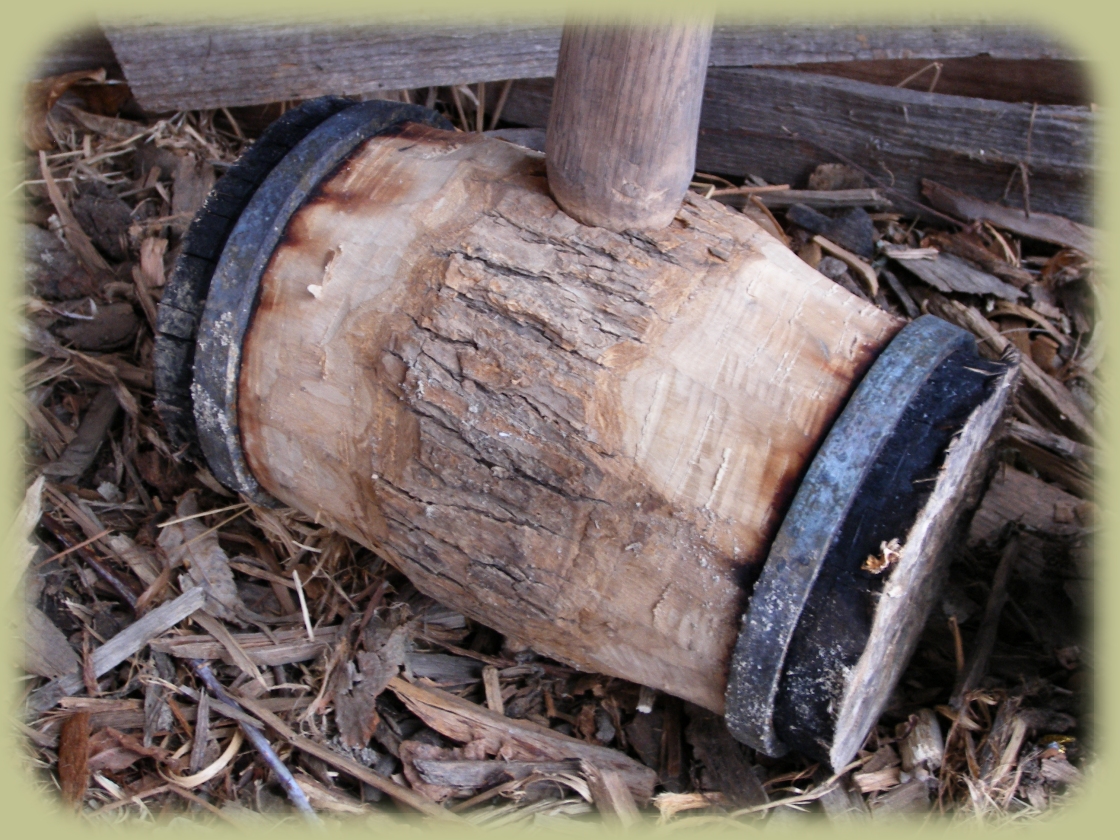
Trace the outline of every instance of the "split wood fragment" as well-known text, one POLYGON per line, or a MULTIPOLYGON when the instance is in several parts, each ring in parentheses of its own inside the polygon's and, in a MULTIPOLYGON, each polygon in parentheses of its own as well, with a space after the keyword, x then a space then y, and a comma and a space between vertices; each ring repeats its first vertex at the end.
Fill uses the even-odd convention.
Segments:
POLYGON ((630 829, 641 822, 641 817, 633 797, 620 773, 616 770, 603 768, 586 759, 581 762, 581 769, 586 779, 593 801, 606 824, 614 828, 630 829))
POLYGON ((1088 256, 1094 255, 1101 234, 1097 229, 1054 214, 1033 212, 1028 217, 1025 211, 976 198, 949 188, 928 179, 922 179, 922 192, 937 209, 968 221, 982 220, 1021 236, 1076 249, 1088 256))
POLYGON ((871 298, 875 297, 879 291, 878 280, 874 268, 856 255, 829 240, 820 234, 816 234, 812 238, 823 250, 840 259, 856 272, 857 276, 861 278, 871 298))
POLYGON ((59 757, 58 770, 63 803, 71 808, 79 809, 88 786, 89 774, 88 765, 90 746, 90 715, 86 712, 76 712, 68 717, 62 725, 59 738, 59 757))
POLYGON ((995 645, 1000 616, 1008 598, 1007 587, 1014 566, 1019 554, 1020 542, 1017 534, 1012 534, 1002 551, 992 582, 991 588, 979 629, 973 641, 973 647, 965 671, 960 675, 950 698, 950 707, 960 711, 968 693, 978 686, 980 680, 986 672, 989 658, 995 645))
POLYGON ((992 295, 1008 301, 1015 301, 1025 296, 1024 292, 988 273, 975 268, 971 263, 951 253, 935 254, 932 259, 911 259, 901 254, 888 251, 889 256, 926 283, 943 292, 957 292, 976 295, 992 295))
MULTIPOLYGON (((202 607, 206 597, 202 589, 197 587, 188 590, 173 600, 160 606, 143 616, 95 650, 91 658, 91 665, 95 676, 99 677, 145 646, 156 636, 177 624, 202 607)), ((74 673, 55 679, 30 694, 29 704, 35 711, 44 711, 56 705, 62 697, 76 693, 83 688, 84 684, 81 673, 74 673)))
POLYGON ((501 754, 504 758, 528 761, 575 759, 586 760, 602 768, 618 772, 637 801, 644 804, 651 798, 657 773, 619 751, 586 743, 530 721, 508 718, 441 690, 409 683, 398 677, 390 681, 389 687, 415 714, 440 733, 463 744, 483 739, 489 754, 501 754))
POLYGON ((459 822, 461 818, 417 793, 330 749, 294 732, 283 720, 269 710, 257 699, 241 696, 239 702, 294 747, 327 763, 422 813, 440 819, 459 822))

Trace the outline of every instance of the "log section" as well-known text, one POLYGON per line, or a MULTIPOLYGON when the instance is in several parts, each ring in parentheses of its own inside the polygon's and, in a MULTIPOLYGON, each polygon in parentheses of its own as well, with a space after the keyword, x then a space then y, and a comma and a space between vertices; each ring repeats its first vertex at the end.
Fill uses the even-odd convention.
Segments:
POLYGON ((657 687, 721 713, 728 663, 747 593, 808 461, 857 380, 902 324, 814 272, 742 214, 690 195, 669 228, 648 234, 620 234, 575 223, 549 199, 542 155, 501 141, 411 125, 369 140, 320 186, 293 218, 263 278, 257 310, 244 343, 237 409, 246 459, 259 483, 273 495, 381 553, 433 597, 563 662, 657 687))

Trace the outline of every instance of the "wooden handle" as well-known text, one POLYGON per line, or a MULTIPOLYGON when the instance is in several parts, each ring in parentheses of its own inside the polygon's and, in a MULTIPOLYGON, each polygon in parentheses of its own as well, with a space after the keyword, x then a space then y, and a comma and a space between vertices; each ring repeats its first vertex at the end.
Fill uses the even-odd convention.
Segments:
POLYGON ((618 232, 627 229, 656 229, 666 227, 677 213, 694 171, 696 143, 712 26, 708 24, 653 26, 566 26, 563 32, 546 142, 547 174, 552 195, 561 208, 578 221, 618 232))

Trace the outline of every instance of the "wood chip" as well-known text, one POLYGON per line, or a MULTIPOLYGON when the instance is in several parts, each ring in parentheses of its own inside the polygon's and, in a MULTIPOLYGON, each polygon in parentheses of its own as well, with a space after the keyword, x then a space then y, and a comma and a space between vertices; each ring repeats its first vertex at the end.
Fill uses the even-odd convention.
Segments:
POLYGON ((490 710, 500 715, 504 714, 504 705, 501 692, 501 687, 497 668, 487 665, 482 668, 482 675, 486 698, 487 705, 490 710))
POLYGON ((304 773, 295 773, 294 777, 298 786, 302 789, 312 806, 317 810, 328 811, 333 813, 353 815, 371 814, 373 809, 368 805, 353 798, 340 789, 327 787, 304 773))
POLYGON ((873 268, 859 257, 818 234, 813 236, 812 241, 816 242, 823 250, 840 259, 853 269, 862 280, 871 298, 875 298, 879 291, 877 276, 873 268))
POLYGON ((229 655, 229 660, 247 676, 256 681, 261 688, 268 689, 268 684, 257 666, 221 621, 205 612, 200 610, 192 615, 192 619, 210 633, 222 646, 229 655))
POLYGON ((1095 506, 1049 483, 1009 466, 1002 465, 996 473, 972 520, 968 537, 970 543, 989 542, 995 538, 1006 522, 1017 522, 1034 531, 1055 536, 1068 536, 1084 533, 1087 525, 1093 521, 1095 506), (1063 514, 1067 511, 1074 511, 1074 516, 1068 517, 1063 514))
MULTIPOLYGON (((239 649, 243 651, 252 663, 261 667, 270 667, 314 660, 336 641, 339 625, 320 627, 314 642, 307 642, 304 629, 279 629, 272 631, 271 638, 262 633, 238 633, 230 634, 239 649)), ((212 635, 189 635, 185 636, 169 636, 154 640, 151 644, 151 648, 182 659, 222 659, 232 664, 227 648, 212 635)))
POLYGON ((1010 301, 1014 301, 1024 297, 1024 292, 975 267, 967 261, 953 254, 943 253, 932 259, 911 259, 889 252, 889 256, 920 279, 942 292, 954 292, 981 295, 992 295, 1010 301))
POLYGON ((653 803, 658 809, 660 815, 659 822, 665 823, 678 813, 683 811, 725 806, 725 801, 723 795, 717 792, 676 793, 667 791, 658 794, 652 799, 653 803))
POLYGON ((77 654, 66 637, 50 619, 47 615, 34 606, 29 605, 25 606, 25 618, 22 630, 22 663, 24 668, 31 673, 48 678, 56 678, 75 671, 80 667, 80 662, 77 654))
POLYGON ((389 682, 389 686, 413 713, 438 732, 460 743, 468 743, 481 739, 486 743, 488 754, 499 754, 508 759, 531 761, 554 761, 568 759, 586 759, 600 767, 617 770, 623 777, 636 800, 643 804, 651 798, 656 778, 655 772, 618 751, 589 744, 529 721, 508 718, 438 689, 411 684, 398 677, 389 682))
POLYGON ((896 786, 871 802, 871 810, 874 817, 880 819, 900 815, 923 812, 929 810, 930 798, 929 788, 925 780, 913 779, 905 783, 896 786))
POLYGON ((90 715, 85 712, 77 712, 70 715, 63 724, 60 731, 58 772, 63 802, 71 808, 79 808, 88 786, 89 776, 88 766, 90 747, 90 715))
POLYGON ((376 706, 377 699, 405 662, 405 644, 408 631, 403 627, 397 627, 373 650, 359 651, 354 658, 343 663, 332 673, 332 691, 335 703, 335 717, 342 743, 348 747, 359 748, 367 743, 380 722, 376 706))
POLYGON ((106 438, 120 408, 120 404, 112 388, 106 387, 98 391, 83 416, 76 435, 57 460, 47 465, 43 470, 43 475, 65 478, 76 478, 84 474, 93 463, 98 451, 106 438))
POLYGON ((868 772, 855 773, 852 777, 853 782, 860 792, 865 794, 889 789, 899 784, 900 780, 900 767, 887 767, 881 769, 868 772))
MULTIPOLYGON (((201 589, 195 588, 187 591, 173 600, 149 612, 94 651, 91 657, 91 666, 95 675, 99 677, 145 646, 151 639, 182 621, 201 607, 206 597, 201 589)), ((62 697, 76 693, 84 686, 81 673, 72 673, 54 680, 33 692, 29 698, 29 706, 36 711, 43 711, 56 705, 62 697)))
POLYGON ((920 767, 931 773, 937 771, 941 766, 945 747, 938 717, 932 709, 922 709, 911 715, 907 722, 898 724, 897 735, 899 731, 905 733, 899 743, 899 749, 902 769, 911 774, 920 767))
POLYGON ((580 765, 587 782, 594 803, 606 825, 617 828, 628 829, 640 823, 641 819, 637 806, 623 777, 617 770, 602 768, 587 760, 583 760, 580 765))
POLYGON ((181 498, 176 509, 178 521, 163 528, 158 539, 159 545, 166 553, 171 565, 185 564, 192 582, 207 593, 206 611, 220 619, 239 621, 246 609, 239 595, 227 555, 221 547, 215 530, 204 525, 197 517, 199 513, 196 494, 192 490, 181 498))
POLYGON ((200 695, 196 710, 196 723, 189 760, 189 771, 192 775, 201 771, 205 764, 205 757, 210 739, 210 696, 205 690, 200 690, 200 695))
POLYGON ((995 226, 1022 236, 1076 249, 1089 256, 1094 254, 1099 233, 1097 229, 1053 214, 1033 212, 1028 217, 1025 211, 975 198, 923 178, 922 192, 934 207, 941 211, 969 221, 984 220, 995 226))

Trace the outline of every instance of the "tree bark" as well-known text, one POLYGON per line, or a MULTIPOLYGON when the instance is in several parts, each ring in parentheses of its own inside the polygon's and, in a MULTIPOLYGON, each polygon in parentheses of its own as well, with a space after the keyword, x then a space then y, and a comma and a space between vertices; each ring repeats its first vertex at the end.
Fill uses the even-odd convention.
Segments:
POLYGON ((258 482, 274 496, 380 552, 434 598, 563 662, 653 686, 720 712, 730 655, 749 588, 811 456, 857 380, 902 324, 813 271, 742 214, 690 194, 668 229, 620 234, 574 222, 549 198, 542 155, 498 140, 409 125, 366 142, 296 213, 262 280, 258 307, 244 343, 237 410, 246 458, 258 482))

